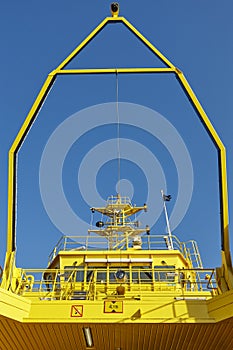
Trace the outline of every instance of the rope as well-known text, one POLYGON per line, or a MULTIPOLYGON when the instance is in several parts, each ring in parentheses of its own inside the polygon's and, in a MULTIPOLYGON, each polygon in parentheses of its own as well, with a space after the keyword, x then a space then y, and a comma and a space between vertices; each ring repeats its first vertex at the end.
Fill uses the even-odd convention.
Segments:
POLYGON ((118 194, 120 194, 120 123, 119 106, 119 92, 118 77, 118 73, 116 69, 116 106, 117 124, 117 150, 118 168, 118 172, 117 170, 118 175, 117 190, 118 194))

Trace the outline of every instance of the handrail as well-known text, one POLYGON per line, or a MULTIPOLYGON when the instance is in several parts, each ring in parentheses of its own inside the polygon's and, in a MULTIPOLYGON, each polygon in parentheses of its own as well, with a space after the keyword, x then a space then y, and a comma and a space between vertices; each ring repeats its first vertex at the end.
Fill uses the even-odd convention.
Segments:
POLYGON ((60 300, 61 299, 66 299, 66 296, 70 294, 71 292, 72 294, 72 284, 75 274, 76 270, 74 269, 69 276, 67 281, 66 286, 65 288, 61 294, 60 300))
POLYGON ((77 300, 81 296, 88 300, 97 300, 100 293, 102 299, 112 295, 117 296, 117 286, 121 285, 125 286, 126 292, 126 296, 138 295, 142 296, 149 295, 158 297, 158 292, 162 290, 170 292, 194 294, 198 296, 203 292, 208 292, 208 297, 213 297, 218 293, 214 269, 180 269, 159 267, 145 268, 140 267, 136 268, 123 268, 125 273, 126 278, 121 281, 117 280, 116 275, 117 267, 103 268, 93 268, 92 271, 86 268, 80 269, 75 266, 72 268, 63 270, 57 269, 47 269, 43 270, 25 269, 21 271, 21 278, 17 280, 18 286, 14 293, 27 297, 37 297, 41 300, 55 300, 72 299, 73 293, 78 292, 77 300), (76 274, 77 271, 83 271, 83 276, 82 280, 77 279, 76 274), (88 278, 86 271, 92 272, 88 278))
MULTIPOLYGON (((91 234, 88 238, 88 240, 86 236, 62 236, 55 247, 49 255, 48 264, 49 265, 55 257, 60 251, 86 251, 101 250, 105 249, 106 250, 110 250, 109 243, 105 238, 95 235, 91 236, 91 234)), ((141 237, 142 239, 142 250, 167 250, 170 248, 166 244, 166 235, 145 235, 141 237)), ((172 235, 174 249, 179 251, 183 254, 185 258, 188 258, 188 252, 186 248, 186 242, 180 242, 176 236, 172 235)), ((120 248, 124 250, 126 248, 120 248)))

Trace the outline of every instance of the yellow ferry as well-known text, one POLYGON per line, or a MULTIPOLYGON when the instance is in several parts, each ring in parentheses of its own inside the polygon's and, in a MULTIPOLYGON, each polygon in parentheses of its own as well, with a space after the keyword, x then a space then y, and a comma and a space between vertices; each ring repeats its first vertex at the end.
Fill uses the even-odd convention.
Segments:
MULTIPOLYGON (((45 349, 76 350, 158 350, 185 350, 191 349, 210 350, 233 350, 233 275, 229 244, 228 219, 228 209, 225 148, 181 71, 166 58, 139 32, 123 17, 119 17, 119 5, 114 2, 111 6, 112 17, 107 17, 55 70, 50 73, 9 152, 9 180, 7 249, 0 290, 0 349, 5 350, 45 349), (90 227, 86 236, 63 236, 50 254, 46 269, 24 269, 15 266, 15 234, 16 170, 17 152, 38 113, 39 109, 57 76, 64 74, 112 74, 119 73, 159 73, 163 72, 175 74, 195 108, 197 113, 218 149, 222 229, 222 267, 207 269, 203 267, 196 241, 182 242, 169 231, 166 235, 151 235, 149 226, 142 228, 139 223, 133 219, 135 214, 147 210, 147 205, 137 206, 133 205, 128 197, 123 196, 119 193, 108 198, 104 207, 94 207, 89 210, 100 214, 100 218, 95 227, 90 227), (66 65, 109 23, 121 22, 128 28, 166 64, 167 68, 156 68, 66 69, 66 65)), ((168 197, 162 193, 165 211, 168 197)))

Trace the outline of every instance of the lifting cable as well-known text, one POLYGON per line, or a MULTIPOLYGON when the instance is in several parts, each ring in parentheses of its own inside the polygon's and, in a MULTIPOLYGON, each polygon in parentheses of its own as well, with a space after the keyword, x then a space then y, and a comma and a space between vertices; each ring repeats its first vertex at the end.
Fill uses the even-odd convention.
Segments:
POLYGON ((118 167, 117 174, 118 172, 117 181, 117 193, 120 194, 120 157, 120 123, 119 106, 119 90, 118 77, 118 73, 116 68, 116 107, 117 125, 117 154, 118 164, 117 169, 118 167))

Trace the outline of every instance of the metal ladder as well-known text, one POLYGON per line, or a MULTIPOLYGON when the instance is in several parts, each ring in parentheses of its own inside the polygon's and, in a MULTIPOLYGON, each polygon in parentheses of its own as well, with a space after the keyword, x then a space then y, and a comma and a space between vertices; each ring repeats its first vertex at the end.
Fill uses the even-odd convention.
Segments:
POLYGON ((187 253, 188 257, 192 263, 193 268, 203 268, 203 266, 201 258, 199 251, 198 246, 196 242, 192 240, 191 240, 186 243, 186 245, 187 253))

